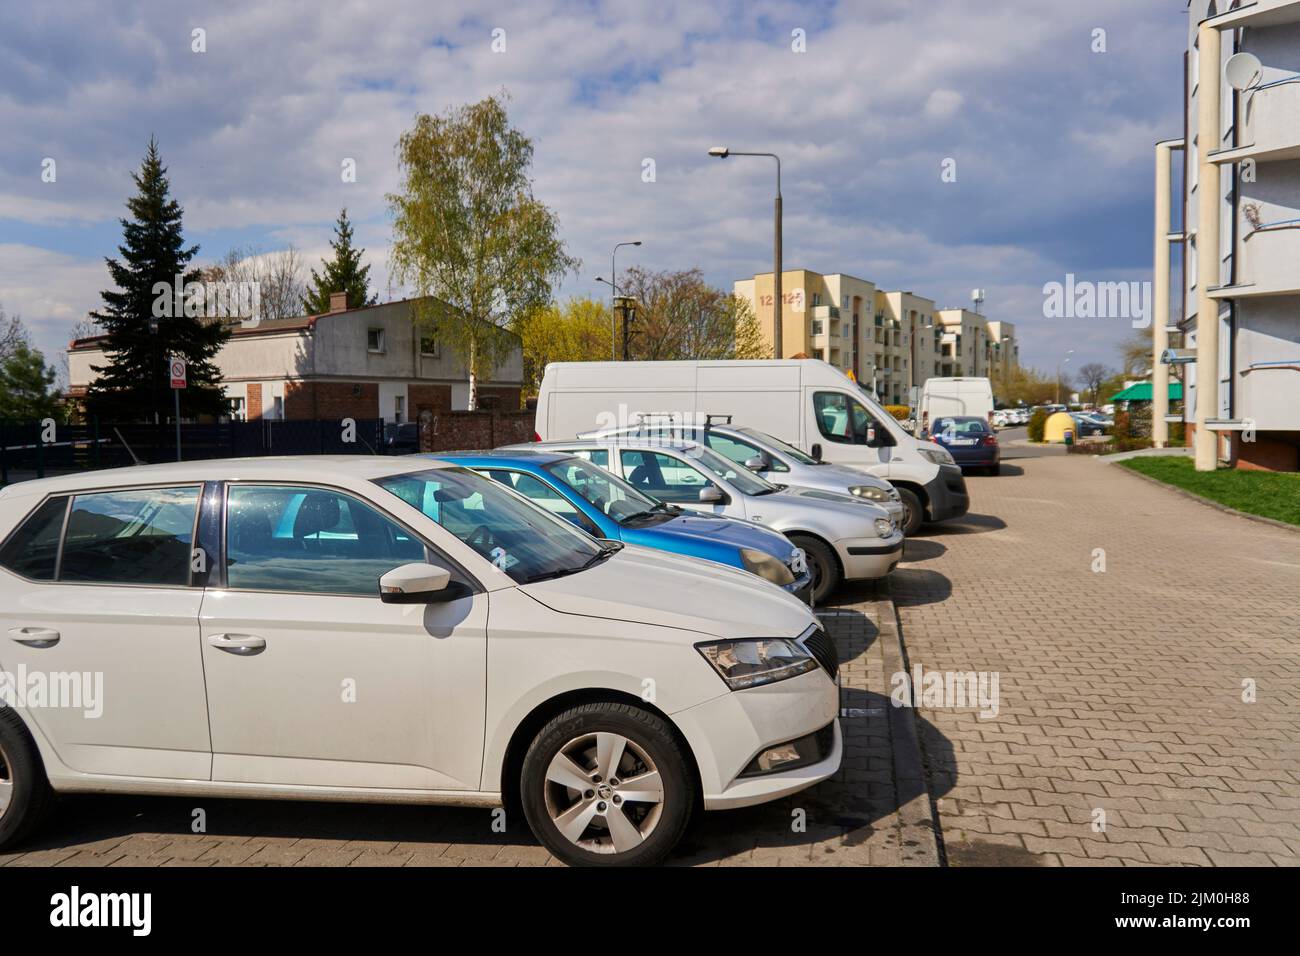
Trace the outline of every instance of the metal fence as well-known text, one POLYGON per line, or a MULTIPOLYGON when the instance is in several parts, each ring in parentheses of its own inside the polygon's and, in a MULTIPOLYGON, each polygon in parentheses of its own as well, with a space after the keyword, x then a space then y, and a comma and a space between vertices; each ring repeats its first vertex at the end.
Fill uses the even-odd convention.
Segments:
MULTIPOLYGON (((19 481, 86 470, 178 460, 177 430, 174 424, 104 423, 93 421, 83 424, 58 424, 51 422, 0 422, 0 486, 19 481)), ((383 454, 385 450, 383 419, 313 420, 263 420, 181 425, 179 435, 179 459, 193 460, 274 455, 333 454, 383 454)))

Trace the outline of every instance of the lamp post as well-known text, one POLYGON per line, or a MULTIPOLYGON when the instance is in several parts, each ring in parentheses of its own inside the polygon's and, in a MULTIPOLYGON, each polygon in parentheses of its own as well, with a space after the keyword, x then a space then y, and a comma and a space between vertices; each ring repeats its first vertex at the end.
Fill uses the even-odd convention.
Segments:
POLYGON ((1061 374, 1062 366, 1068 363, 1074 350, 1072 349, 1067 351, 1065 357, 1058 363, 1056 381, 1057 388, 1056 397, 1056 404, 1060 404, 1061 382, 1061 374))
POLYGON ((774 293, 773 316, 773 357, 777 359, 782 358, 782 234, 781 166, 779 155, 768 152, 747 152, 730 150, 726 147, 716 146, 709 149, 709 155, 722 159, 732 156, 752 156, 773 158, 776 162, 776 191, 774 207, 774 293))
POLYGON ((602 277, 597 277, 596 281, 605 283, 611 286, 611 360, 617 360, 617 346, 616 311, 613 306, 618 295, 617 290, 616 255, 618 249, 624 246, 641 246, 642 242, 638 240, 621 242, 615 245, 611 254, 611 277, 608 281, 602 277))

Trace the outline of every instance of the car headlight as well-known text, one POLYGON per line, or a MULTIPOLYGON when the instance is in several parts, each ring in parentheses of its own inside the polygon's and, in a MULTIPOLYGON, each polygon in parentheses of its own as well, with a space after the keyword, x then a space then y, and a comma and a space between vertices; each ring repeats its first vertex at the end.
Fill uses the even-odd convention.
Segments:
POLYGON ((890 537, 894 534, 896 526, 893 520, 886 518, 877 518, 874 523, 878 536, 882 538, 886 538, 890 537))
POLYGON ((919 453, 932 463, 939 465, 948 464, 955 464, 955 460, 947 450, 922 448, 919 453))
POLYGON ((715 670, 731 690, 742 690, 790 678, 816 669, 819 665, 812 655, 794 640, 784 639, 744 639, 728 641, 709 642, 694 645, 715 670))
POLYGON ((888 491, 876 486, 867 486, 853 486, 848 489, 851 494, 872 501, 888 501, 890 498, 888 491))
POLYGON ((756 549, 741 549, 740 554, 745 569, 779 586, 784 586, 793 582, 795 578, 789 568, 773 555, 756 549))

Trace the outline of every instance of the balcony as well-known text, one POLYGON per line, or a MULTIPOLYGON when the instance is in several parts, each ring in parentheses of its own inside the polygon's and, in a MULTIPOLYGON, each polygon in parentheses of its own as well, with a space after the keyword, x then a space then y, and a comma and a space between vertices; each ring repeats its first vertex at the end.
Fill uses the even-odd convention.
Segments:
POLYGON ((1300 260, 1300 217, 1295 216, 1296 211, 1277 206, 1268 206, 1261 217, 1258 229, 1248 222, 1242 224, 1242 238, 1239 243, 1240 251, 1238 281, 1236 285, 1212 287, 1208 292, 1211 299, 1231 299, 1286 295, 1300 295, 1300 270, 1295 266, 1300 260))
POLYGON ((1243 105, 1244 118, 1241 138, 1247 145, 1214 151, 1208 154, 1207 159, 1216 164, 1239 162, 1248 159, 1258 162, 1267 162, 1300 159, 1300 76, 1291 75, 1280 78, 1243 94, 1243 105))

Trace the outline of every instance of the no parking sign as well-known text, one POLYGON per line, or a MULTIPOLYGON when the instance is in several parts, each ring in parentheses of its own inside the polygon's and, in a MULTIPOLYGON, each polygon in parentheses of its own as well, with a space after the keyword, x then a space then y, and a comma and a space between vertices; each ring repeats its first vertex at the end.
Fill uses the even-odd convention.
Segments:
POLYGON ((177 357, 172 357, 168 360, 171 389, 182 389, 186 388, 186 376, 187 368, 185 359, 177 357))

